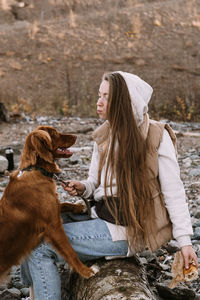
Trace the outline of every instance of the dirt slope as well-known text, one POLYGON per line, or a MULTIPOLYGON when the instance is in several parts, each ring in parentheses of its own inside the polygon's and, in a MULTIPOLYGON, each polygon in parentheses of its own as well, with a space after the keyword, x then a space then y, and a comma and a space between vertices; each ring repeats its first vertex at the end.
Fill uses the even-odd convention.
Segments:
POLYGON ((0 16, 0 100, 8 104, 19 103, 12 110, 22 109, 28 111, 66 113, 95 116, 95 106, 99 81, 104 71, 111 70, 123 70, 137 74, 150 83, 154 89, 154 94, 151 105, 151 113, 159 117, 161 115, 170 118, 191 119, 195 120, 199 119, 200 103, 200 54, 199 50, 200 32, 200 2, 196 0, 142 0, 106 0, 70 0, 47 0, 39 1, 27 0, 23 1, 7 0, 0 0, 1 5, 0 16))

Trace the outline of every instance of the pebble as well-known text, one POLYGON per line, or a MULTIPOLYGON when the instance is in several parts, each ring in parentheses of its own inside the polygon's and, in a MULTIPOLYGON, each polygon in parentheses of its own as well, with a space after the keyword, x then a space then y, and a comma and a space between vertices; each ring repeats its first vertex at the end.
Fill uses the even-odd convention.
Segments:
MULTIPOLYGON (((200 227, 196 227, 194 230, 194 234, 198 236, 199 236, 200 239, 200 227)), ((199 218, 200 216, 200 211, 199 213, 199 218)))
POLYGON ((165 271, 166 271, 171 269, 169 265, 162 264, 160 263, 161 268, 165 271))
POLYGON ((23 288, 19 291, 21 291, 22 296, 27 297, 29 296, 29 288, 23 288))
POLYGON ((174 240, 172 240, 165 245, 165 249, 167 250, 169 254, 172 254, 179 250, 178 243, 174 240))
POLYGON ((3 300, 19 300, 21 299, 21 295, 20 291, 14 288, 10 289, 5 289, 4 291, 0 292, 0 299, 3 300))
POLYGON ((5 171, 8 167, 8 162, 7 158, 1 155, 0 156, 0 173, 6 172, 5 171))
POLYGON ((166 286, 162 284, 157 284, 156 287, 159 292, 159 295, 164 298, 160 298, 162 299, 173 300, 179 299, 186 300, 190 300, 195 299, 195 292, 190 289, 181 287, 179 288, 171 289, 166 286))
POLYGON ((189 157, 187 157, 181 161, 184 163, 185 167, 187 167, 187 168, 191 166, 192 162, 191 158, 189 157))
MULTIPOLYGON (((200 210, 199 210, 194 214, 195 218, 200 219, 200 210)), ((197 225, 196 227, 200 229, 199 225, 198 227, 197 225)))
POLYGON ((140 261, 143 265, 147 264, 147 259, 144 257, 140 257, 139 259, 140 261))
POLYGON ((200 167, 198 168, 192 169, 188 172, 190 176, 200 176, 200 167))

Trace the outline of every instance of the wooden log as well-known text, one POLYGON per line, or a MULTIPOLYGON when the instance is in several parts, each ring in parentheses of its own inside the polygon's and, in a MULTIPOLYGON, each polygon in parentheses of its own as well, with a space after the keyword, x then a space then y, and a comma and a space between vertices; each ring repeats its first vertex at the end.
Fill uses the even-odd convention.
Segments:
POLYGON ((71 271, 70 273, 64 272, 61 274, 62 286, 62 300, 112 300, 123 299, 132 300, 130 299, 139 300, 150 300, 158 299, 149 286, 145 270, 143 266, 140 262, 136 257, 131 257, 131 258, 108 260, 103 259, 92 262, 86 264, 90 266, 93 264, 97 265, 101 270, 93 277, 89 279, 85 279, 81 277, 76 273, 71 271))

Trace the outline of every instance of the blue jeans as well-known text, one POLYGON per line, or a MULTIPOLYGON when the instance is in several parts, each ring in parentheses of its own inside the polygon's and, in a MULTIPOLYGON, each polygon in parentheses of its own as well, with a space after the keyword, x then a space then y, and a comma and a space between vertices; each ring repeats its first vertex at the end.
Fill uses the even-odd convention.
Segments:
MULTIPOLYGON (((70 214, 63 215, 63 226, 66 234, 73 248, 76 252, 79 258, 83 261, 96 259, 107 256, 127 256, 128 246, 127 241, 117 241, 113 242, 109 231, 105 222, 101 219, 96 219, 88 220, 87 214, 77 215, 70 214)), ((58 254, 50 244, 43 242, 37 248, 33 250, 30 256, 22 263, 21 270, 21 277, 24 284, 31 286, 33 286, 34 292, 34 300, 61 300, 61 285, 60 278, 56 264, 56 262, 64 262, 63 258, 58 254)))

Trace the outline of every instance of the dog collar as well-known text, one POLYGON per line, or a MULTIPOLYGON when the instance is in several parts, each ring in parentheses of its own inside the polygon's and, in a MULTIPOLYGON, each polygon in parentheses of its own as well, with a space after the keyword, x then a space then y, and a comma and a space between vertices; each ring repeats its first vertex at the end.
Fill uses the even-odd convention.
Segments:
POLYGON ((21 170, 20 171, 18 175, 19 178, 21 176, 23 171, 30 171, 34 169, 35 170, 39 170, 44 176, 49 177, 53 179, 53 178, 56 173, 49 172, 47 171, 43 168, 36 165, 34 166, 31 165, 21 170))
POLYGON ((34 165, 34 169, 37 170, 39 170, 43 175, 48 177, 53 178, 54 173, 49 172, 42 168, 36 165, 35 167, 34 165))

